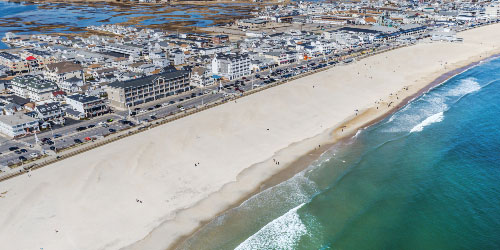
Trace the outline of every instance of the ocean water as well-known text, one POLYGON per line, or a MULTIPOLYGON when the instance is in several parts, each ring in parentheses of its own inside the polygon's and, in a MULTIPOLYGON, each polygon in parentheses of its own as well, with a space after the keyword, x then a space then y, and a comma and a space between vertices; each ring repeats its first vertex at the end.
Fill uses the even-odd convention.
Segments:
POLYGON ((182 245, 178 249, 357 249, 500 249, 500 59, 490 59, 452 78, 418 98, 382 121, 360 132, 352 140, 334 146, 312 165, 289 180, 252 197, 240 206, 230 210, 207 225, 182 245))

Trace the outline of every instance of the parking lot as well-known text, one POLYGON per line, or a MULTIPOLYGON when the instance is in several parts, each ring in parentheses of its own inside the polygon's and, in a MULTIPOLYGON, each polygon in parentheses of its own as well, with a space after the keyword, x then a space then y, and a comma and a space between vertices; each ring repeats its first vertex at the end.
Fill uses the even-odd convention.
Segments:
POLYGON ((184 93, 141 105, 125 111, 117 111, 101 116, 85 120, 68 120, 67 125, 44 130, 44 131, 36 135, 39 141, 37 145, 34 134, 25 137, 12 140, 0 137, 0 165, 7 165, 14 164, 37 157, 44 154, 55 154, 59 150, 67 148, 83 142, 95 140, 124 129, 143 124, 147 124, 159 119, 193 108, 205 105, 243 94, 248 91, 302 74, 337 64, 341 55, 317 57, 307 61, 301 61, 262 70, 249 76, 240 79, 218 83, 202 89, 198 88, 184 93), (13 147, 19 147, 18 151, 8 149, 13 147))

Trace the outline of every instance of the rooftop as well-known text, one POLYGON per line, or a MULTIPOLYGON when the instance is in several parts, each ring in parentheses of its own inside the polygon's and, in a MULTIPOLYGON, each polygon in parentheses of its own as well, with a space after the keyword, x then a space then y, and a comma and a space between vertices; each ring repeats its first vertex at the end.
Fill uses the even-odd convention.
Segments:
POLYGON ((67 98, 83 103, 89 103, 98 101, 102 100, 100 98, 93 96, 88 96, 80 94, 75 94, 73 95, 67 96, 67 98))
POLYGON ((0 115, 0 123, 6 124, 12 126, 34 122, 37 122, 37 120, 24 114, 20 113, 17 113, 13 115, 0 115))
POLYGON ((107 86, 117 88, 129 88, 145 86, 151 84, 155 79, 159 78, 163 78, 166 80, 168 80, 186 76, 189 75, 189 72, 184 70, 169 70, 169 71, 159 74, 125 81, 119 81, 111 83, 107 86))

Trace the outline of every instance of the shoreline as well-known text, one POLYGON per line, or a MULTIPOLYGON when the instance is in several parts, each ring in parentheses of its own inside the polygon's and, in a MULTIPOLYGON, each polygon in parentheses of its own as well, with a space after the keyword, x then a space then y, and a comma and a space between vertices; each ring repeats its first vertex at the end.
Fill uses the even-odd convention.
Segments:
POLYGON ((39 247, 58 249, 76 248, 83 249, 162 249, 174 247, 202 226, 201 222, 208 222, 231 207, 236 206, 254 193, 287 179, 316 159, 327 147, 342 138, 348 139, 359 129, 375 123, 415 98, 437 81, 443 75, 454 76, 453 72, 500 52, 500 47, 496 42, 500 36, 497 24, 464 32, 464 43, 423 43, 383 53, 346 65, 319 72, 260 92, 192 115, 189 119, 182 119, 145 131, 139 136, 131 136, 61 161, 33 172, 31 178, 25 175, 2 182, 0 193, 6 192, 0 201, 13 205, 0 207, 0 219, 3 223, 0 229, 0 239, 10 243, 6 247, 14 249, 27 249, 39 247), (277 167, 271 163, 274 157, 282 163, 277 167), (137 205, 136 198, 144 200, 144 204, 137 205), (201 162, 200 167, 193 167, 194 161, 201 162), (355 116, 354 109, 362 111, 355 116), (54 228, 60 231, 55 237, 54 228))
MULTIPOLYGON (((307 143, 308 140, 312 140, 324 138, 317 141, 321 144, 321 149, 312 149, 303 153, 276 173, 257 184, 253 190, 247 192, 234 202, 208 219, 204 220, 200 220, 199 225, 189 233, 179 237, 165 249, 176 249, 184 243, 210 222, 230 210, 239 206, 245 201, 264 190, 287 180, 305 169, 333 146, 352 140, 356 133, 361 130, 373 125, 393 114, 408 104, 422 95, 443 84, 449 79, 470 69, 481 63, 484 60, 497 57, 500 55, 498 51, 484 58, 481 54, 454 65, 448 70, 435 72, 428 76, 424 76, 426 84, 419 85, 414 93, 404 97, 395 105, 381 114, 372 114, 376 107, 371 107, 363 110, 361 114, 357 116, 351 116, 339 124, 332 127, 312 138, 308 138, 296 143, 307 143), (348 125, 347 133, 340 134, 342 127, 348 125)), ((246 173, 251 171, 251 168, 255 168, 259 165, 267 165, 272 159, 252 165, 245 169, 239 174, 235 182, 226 184, 216 193, 224 192, 224 189, 231 189, 228 185, 236 185, 246 173)), ((202 201, 213 199, 210 195, 194 205, 179 212, 178 214, 185 213, 189 214, 189 210, 202 205, 202 201)), ((137 243, 122 249, 127 250, 143 249, 143 245, 137 243)), ((273 158, 280 155, 281 151, 287 151, 288 147, 274 153, 273 158)), ((412 84, 412 88, 419 84, 412 84)), ((151 236, 153 230, 146 238, 151 236)))
MULTIPOLYGON (((232 209, 239 207, 242 203, 261 192, 267 189, 275 186, 291 178, 297 174, 305 170, 325 153, 335 146, 341 144, 349 142, 347 141, 355 140, 355 136, 358 131, 363 130, 378 123, 397 112, 402 108, 431 90, 445 83, 450 79, 480 64, 482 60, 471 62, 464 66, 453 69, 444 73, 418 91, 418 92, 408 96, 390 110, 350 131, 349 133, 325 143, 321 145, 320 149, 316 149, 306 152, 290 163, 283 169, 269 178, 264 180, 251 192, 242 197, 235 203, 226 209, 218 213, 209 220, 200 222, 199 226, 186 236, 182 236, 166 249, 173 250, 183 245, 187 240, 196 235, 196 233, 213 220, 232 209)), ((484 60, 496 58, 500 56, 500 54, 493 54, 484 60)), ((352 122, 356 117, 352 119, 347 119, 346 123, 352 122)), ((333 129, 335 131, 341 128, 340 126, 333 129)), ((241 174, 246 170, 246 168, 241 174)))

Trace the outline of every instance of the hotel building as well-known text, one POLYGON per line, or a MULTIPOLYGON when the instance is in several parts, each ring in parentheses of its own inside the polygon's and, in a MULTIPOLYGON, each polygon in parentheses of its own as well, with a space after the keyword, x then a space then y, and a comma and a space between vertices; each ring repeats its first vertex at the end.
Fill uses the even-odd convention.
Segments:
POLYGON ((112 106, 120 109, 124 109, 144 103, 156 100, 179 93, 190 90, 190 75, 189 71, 181 70, 177 70, 174 68, 169 68, 164 72, 159 74, 131 80, 114 82, 106 86, 106 90, 111 107, 112 106))

